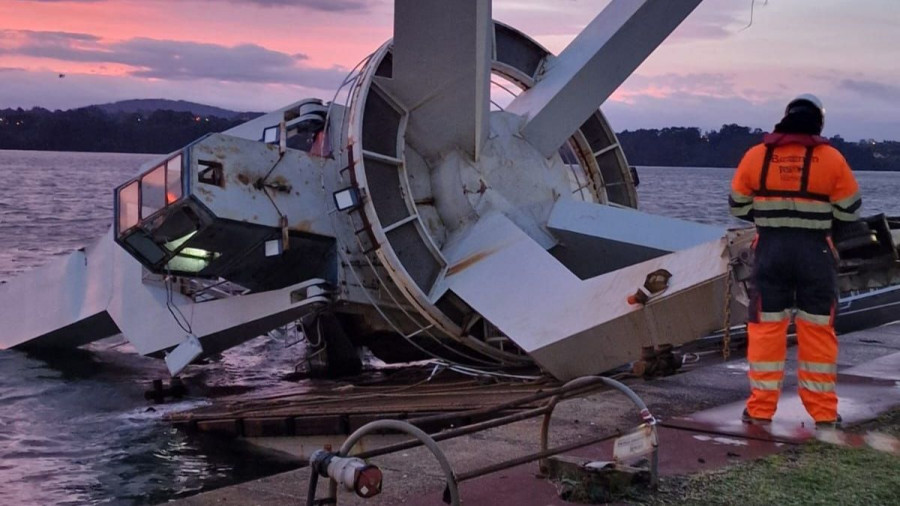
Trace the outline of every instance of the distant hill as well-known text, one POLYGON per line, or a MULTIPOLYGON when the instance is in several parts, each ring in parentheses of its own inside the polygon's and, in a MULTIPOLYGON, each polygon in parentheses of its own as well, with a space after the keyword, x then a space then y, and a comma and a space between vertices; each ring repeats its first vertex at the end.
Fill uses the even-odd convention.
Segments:
MULTIPOLYGON (((51 111, 43 108, 21 109, 0 109, 0 149, 19 149, 30 150, 153 153, 170 153, 209 133, 225 131, 260 115, 260 113, 240 112, 184 101, 153 99, 149 100, 130 100, 76 109, 51 111)), ((763 131, 731 123, 718 130, 704 131, 696 127, 672 127, 660 129, 642 129, 618 133, 618 140, 630 164, 637 165, 706 167, 735 167, 746 149, 762 140, 763 131)), ((854 170, 900 171, 900 141, 869 141, 849 142, 835 135, 830 141, 844 156, 854 170)))
POLYGON ((242 113, 185 102, 158 100, 140 100, 65 110, 50 111, 42 108, 24 109, 0 109, 0 149, 12 149, 56 151, 120 152, 141 153, 170 153, 209 133, 226 131, 254 117, 254 113, 242 113), (162 107, 159 109, 142 109, 151 106, 162 107))
POLYGON ((169 110, 179 112, 189 112, 198 116, 212 116, 230 120, 235 119, 249 119, 259 115, 259 113, 234 111, 212 106, 181 100, 153 99, 132 99, 95 106, 110 114, 125 113, 136 113, 149 114, 158 110, 169 110))
MULTIPOLYGON (((671 127, 660 129, 641 129, 633 131, 624 131, 617 134, 618 140, 630 164, 650 166, 725 167, 736 167, 747 149, 755 144, 762 142, 764 131, 734 124, 729 124, 718 130, 704 131, 696 127, 671 127)), ((900 142, 863 140, 852 143, 839 136, 829 138, 829 143, 840 151, 854 170, 863 171, 900 171, 900 142)))

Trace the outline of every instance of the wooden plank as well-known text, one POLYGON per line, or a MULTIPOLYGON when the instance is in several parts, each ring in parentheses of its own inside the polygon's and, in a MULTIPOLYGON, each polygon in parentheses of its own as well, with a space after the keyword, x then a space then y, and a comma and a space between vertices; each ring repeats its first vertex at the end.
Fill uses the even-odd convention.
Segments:
POLYGON ((294 431, 294 420, 290 417, 263 417, 259 418, 243 418, 243 437, 277 437, 292 436, 294 431))

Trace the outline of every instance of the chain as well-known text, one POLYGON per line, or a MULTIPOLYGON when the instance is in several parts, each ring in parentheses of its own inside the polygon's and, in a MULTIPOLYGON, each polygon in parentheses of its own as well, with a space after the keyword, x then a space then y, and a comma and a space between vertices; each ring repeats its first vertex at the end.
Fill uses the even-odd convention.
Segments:
POLYGON ((730 261, 728 264, 725 292, 724 297, 724 330, 722 350, 723 361, 728 361, 730 356, 730 345, 731 337, 730 333, 731 323, 731 305, 733 281, 733 266, 730 261))

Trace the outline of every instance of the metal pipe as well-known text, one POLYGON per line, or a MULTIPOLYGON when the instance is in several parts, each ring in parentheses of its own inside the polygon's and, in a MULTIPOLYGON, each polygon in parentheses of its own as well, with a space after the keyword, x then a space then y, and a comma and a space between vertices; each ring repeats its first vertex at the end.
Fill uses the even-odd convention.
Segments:
MULTIPOLYGON (((375 420, 354 431, 342 445, 338 453, 339 456, 345 457, 357 442, 367 433, 377 430, 391 430, 399 432, 404 432, 416 438, 420 444, 426 446, 436 458, 447 478, 447 486, 450 496, 450 505, 459 506, 460 502, 457 479, 447 459, 433 438, 420 429, 406 422, 398 420, 375 420)), ((332 479, 329 485, 329 499, 336 499, 337 489, 337 482, 332 479)))
MULTIPOLYGON (((599 376, 585 376, 569 381, 559 390, 564 390, 569 387, 575 390, 597 383, 601 383, 616 389, 626 395, 640 410, 640 414, 645 423, 649 424, 651 428, 653 441, 653 451, 651 455, 650 469, 651 473, 651 485, 655 486, 658 482, 658 437, 656 420, 640 397, 632 390, 620 382, 610 378, 599 376)), ((546 406, 547 410, 542 423, 541 432, 541 448, 542 452, 548 451, 549 428, 551 417, 557 403, 565 397, 557 395, 553 397, 546 406)), ((539 464, 542 470, 546 470, 547 466, 546 460, 542 460, 539 464)))
MULTIPOLYGON (((525 404, 551 397, 565 399, 585 390, 589 391, 603 385, 599 382, 595 381, 586 384, 582 382, 569 386, 568 385, 497 405, 489 408, 481 408, 467 411, 454 415, 459 417, 488 415, 506 409, 515 408, 525 404)), ((549 404, 548 405, 461 427, 441 432, 431 436, 436 442, 516 422, 546 414, 549 404)), ((374 449, 354 455, 354 456, 365 459, 416 447, 422 444, 416 440, 412 440, 374 449)), ((407 422, 412 424, 435 421, 445 415, 438 415, 431 417, 424 417, 407 420, 407 422)), ((546 446, 541 450, 547 450, 546 446)))
POLYGON ((581 448, 606 440, 614 435, 609 434, 557 447, 547 450, 523 456, 518 458, 462 473, 457 476, 457 481, 461 482, 495 472, 510 468, 536 460, 543 459, 547 457, 581 448))
MULTIPOLYGON (((534 409, 513 414, 502 417, 441 432, 431 436, 434 441, 441 441, 464 435, 489 429, 542 415, 546 409, 545 407, 534 408, 534 409)), ((384 447, 378 448, 353 455, 359 458, 365 459, 374 457, 416 447, 423 444, 417 440, 411 440, 384 447)))
MULTIPOLYGON (((641 418, 651 426, 654 447, 651 458, 651 484, 656 485, 658 478, 658 445, 656 421, 643 401, 628 387, 614 379, 598 376, 576 378, 560 387, 488 408, 482 408, 456 413, 454 417, 479 416, 488 415, 550 397, 546 405, 478 423, 467 425, 430 436, 409 422, 423 423, 442 420, 445 415, 422 417, 407 422, 396 420, 378 420, 367 424, 350 435, 337 454, 345 457, 363 435, 375 430, 391 430, 411 434, 415 439, 355 454, 357 458, 366 459, 424 445, 435 455, 447 477, 451 504, 459 505, 458 483, 539 459, 542 470, 546 470, 546 458, 551 456, 594 444, 613 436, 609 434, 549 449, 548 445, 550 420, 557 404, 562 400, 606 386, 614 388, 625 394, 640 410, 641 418), (544 414, 541 430, 541 451, 456 475, 436 442, 536 417, 544 414)), ((328 498, 336 501, 337 483, 331 479, 328 498)))

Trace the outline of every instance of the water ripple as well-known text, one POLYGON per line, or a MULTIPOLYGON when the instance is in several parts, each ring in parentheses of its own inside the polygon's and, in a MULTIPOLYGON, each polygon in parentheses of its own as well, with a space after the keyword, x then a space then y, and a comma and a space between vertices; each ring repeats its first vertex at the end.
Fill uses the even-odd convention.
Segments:
MULTIPOLYGON (((161 367, 156 361, 153 370, 126 348, 100 344, 85 352, 66 352, 66 356, 44 356, 39 360, 14 351, 0 352, 0 505, 37 504, 116 504, 129 505, 154 504, 208 488, 289 468, 293 464, 273 463, 267 465, 234 453, 240 449, 216 440, 189 439, 160 420, 168 410, 189 408, 190 404, 163 406, 149 412, 143 398, 143 387, 161 367), (95 360, 94 353, 106 352, 102 360, 95 360)), ((112 188, 131 177, 153 155, 136 155, 0 151, 0 177, 8 183, 0 186, 0 282, 92 242, 106 231, 112 219, 112 188)), ((651 213, 715 224, 732 224, 726 203, 731 169, 639 168, 642 182, 638 192, 642 209, 651 213)), ((212 386, 245 387, 275 385, 298 358, 300 347, 286 348, 283 342, 262 338, 223 353, 220 363, 192 367, 192 374, 212 386)), ((859 173, 867 215, 878 212, 899 215, 900 175, 893 173, 859 173)))
MULTIPOLYGON (((189 438, 161 420, 171 410, 184 410, 205 400, 195 400, 148 410, 142 391, 150 380, 163 375, 160 361, 138 357, 124 346, 97 359, 92 350, 104 350, 102 345, 92 345, 89 351, 67 351, 65 356, 50 354, 38 358, 12 351, 0 352, 0 505, 60 504, 65 505, 116 504, 129 505, 154 504, 204 489, 285 470, 297 463, 255 461, 238 452, 240 448, 203 438, 189 438)), ((155 155, 137 155, 0 151, 0 176, 7 183, 0 186, 0 282, 88 244, 105 233, 112 219, 112 189, 138 172, 139 167, 155 155)), ((227 382, 239 376, 238 366, 230 366, 228 375, 218 380, 214 367, 207 374, 212 381, 227 382)), ((278 381, 275 370, 260 375, 259 381, 278 381)))

